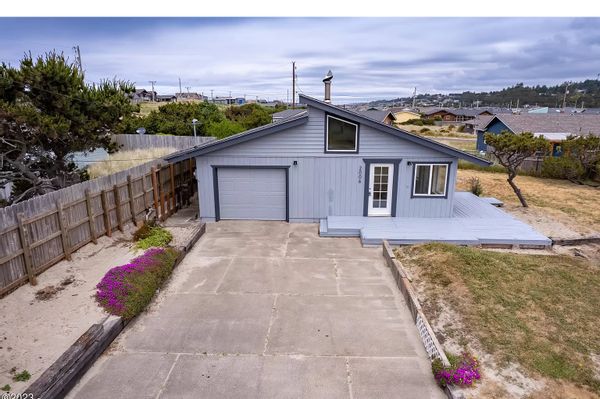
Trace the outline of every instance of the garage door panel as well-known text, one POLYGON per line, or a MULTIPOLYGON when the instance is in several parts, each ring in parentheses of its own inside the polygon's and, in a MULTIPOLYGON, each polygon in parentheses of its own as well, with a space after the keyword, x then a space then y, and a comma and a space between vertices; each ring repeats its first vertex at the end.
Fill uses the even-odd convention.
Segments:
POLYGON ((287 194, 286 185, 286 171, 282 169, 259 169, 237 168, 219 168, 218 173, 218 180, 220 219, 286 220, 286 198, 287 194))

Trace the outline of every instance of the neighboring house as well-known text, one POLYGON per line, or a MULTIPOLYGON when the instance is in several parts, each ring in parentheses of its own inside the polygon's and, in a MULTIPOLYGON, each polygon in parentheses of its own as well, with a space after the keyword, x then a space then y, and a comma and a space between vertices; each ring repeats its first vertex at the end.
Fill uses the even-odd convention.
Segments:
POLYGON ((315 222, 330 216, 452 218, 455 198, 455 185, 459 158, 487 167, 490 162, 451 147, 388 125, 360 114, 332 105, 328 100, 322 101, 300 94, 300 102, 306 105, 307 109, 290 118, 170 155, 165 158, 172 163, 180 159, 195 158, 199 190, 200 218, 204 221, 216 221, 224 219, 277 220, 295 222, 315 222))
POLYGON ((246 102, 245 98, 241 97, 221 97, 217 96, 211 101, 216 104, 227 105, 242 105, 246 103, 246 102))
POLYGON ((272 114, 272 121, 273 123, 277 122, 294 117, 302 113, 306 112, 306 109, 302 108, 297 108, 295 109, 288 109, 283 111, 277 112, 272 114))
POLYGON ((585 135, 589 134, 600 135, 600 115, 588 114, 543 114, 530 113, 526 114, 507 114, 497 115, 493 117, 487 122, 476 127, 477 141, 477 150, 482 151, 487 151, 487 146, 484 139, 485 133, 491 133, 498 134, 504 131, 515 133, 530 132, 537 136, 543 136, 553 143, 553 155, 557 156, 562 153, 561 144, 569 135, 585 135))
POLYGON ((435 109, 428 111, 424 113, 424 117, 429 119, 433 119, 439 116, 443 122, 462 122, 473 119, 481 115, 493 115, 493 113, 486 109, 471 109, 467 108, 451 109, 445 109, 435 109))
POLYGON ((407 108, 390 108, 389 110, 393 115, 395 119, 395 124, 400 124, 409 120, 414 119, 420 119, 422 115, 418 112, 407 108))
POLYGON ((156 95, 155 98, 157 102, 175 102, 177 99, 178 98, 174 95, 156 95))
POLYGON ((478 116, 474 119, 469 120, 464 122, 465 127, 463 131, 469 133, 476 133, 480 126, 483 126, 487 124, 493 117, 494 116, 486 115, 480 115, 482 116, 478 116))
POLYGON ((208 97, 203 95, 196 92, 185 92, 183 93, 176 93, 175 96, 176 96, 178 100, 197 101, 204 101, 208 100, 208 97))
POLYGON ((369 118, 388 125, 393 125, 396 121, 394 116, 389 110, 385 110, 369 109, 370 110, 360 111, 359 113, 369 118))
POLYGON ((153 100, 153 98, 157 95, 156 92, 148 91, 144 89, 137 89, 133 94, 131 98, 132 102, 137 103, 145 102, 149 102, 153 100))

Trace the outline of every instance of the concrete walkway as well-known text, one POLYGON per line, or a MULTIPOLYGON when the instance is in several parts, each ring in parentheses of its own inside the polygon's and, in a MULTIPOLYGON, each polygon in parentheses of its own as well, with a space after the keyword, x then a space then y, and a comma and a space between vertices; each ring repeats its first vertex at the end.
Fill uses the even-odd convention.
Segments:
POLYGON ((147 312, 135 320, 88 372, 70 394, 71 398, 324 398, 444 398, 431 376, 430 365, 411 318, 384 262, 380 248, 362 248, 357 238, 319 238, 317 225, 270 222, 223 222, 208 224, 207 232, 176 270, 170 283, 147 312))

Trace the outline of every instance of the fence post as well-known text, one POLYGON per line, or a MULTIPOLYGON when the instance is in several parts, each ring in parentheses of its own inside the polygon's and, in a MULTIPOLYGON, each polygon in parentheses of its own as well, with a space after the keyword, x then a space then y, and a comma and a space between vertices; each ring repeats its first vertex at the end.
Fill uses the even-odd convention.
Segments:
POLYGON ((157 220, 159 217, 159 191, 155 167, 151 167, 151 177, 153 189, 153 196, 154 206, 156 214, 157 220))
POLYGON ((174 167, 173 163, 169 163, 170 176, 171 196, 171 205, 170 214, 173 214, 176 210, 176 206, 177 206, 176 202, 175 193, 175 184, 174 171, 174 167))
POLYGON ((64 216, 63 207, 59 199, 56 202, 56 209, 57 207, 59 225, 61 230, 61 237, 64 251, 66 260, 71 260, 71 252, 70 241, 68 233, 68 227, 67 222, 64 216))
POLYGON ((112 232, 112 228, 111 224, 109 206, 108 208, 107 194, 106 190, 101 190, 101 201, 103 212, 104 223, 106 231, 106 235, 111 238, 112 232))
POLYGON ((85 192, 86 204, 87 212, 89 220, 89 226, 91 239, 94 244, 97 244, 97 238, 95 226, 95 217, 93 213, 92 205, 91 201, 90 190, 86 188, 85 192))
POLYGON ((26 271, 28 278, 31 285, 37 285, 37 281, 32 265, 31 251, 30 250, 29 241, 27 237, 27 231, 23 221, 24 216, 22 212, 17 215, 18 226, 21 244, 23 251, 24 262, 26 271))
POLYGON ((163 221, 166 219, 165 202, 164 184, 162 176, 163 174, 162 172, 163 168, 159 163, 158 168, 158 176, 157 176, 159 192, 160 204, 160 220, 163 221))
POLYGON ((129 200, 130 210, 132 220, 135 226, 138 226, 136 216, 134 199, 131 174, 130 176, 130 173, 127 177, 127 184, 129 200))
POLYGON ((147 195, 146 176, 145 174, 142 174, 141 182, 142 182, 143 199, 144 209, 147 209, 148 207, 147 195))
POLYGON ((119 189, 118 185, 115 184, 113 187, 114 196, 116 208, 116 212, 118 227, 121 232, 123 232, 124 231, 121 210, 121 203, 120 198, 119 189))

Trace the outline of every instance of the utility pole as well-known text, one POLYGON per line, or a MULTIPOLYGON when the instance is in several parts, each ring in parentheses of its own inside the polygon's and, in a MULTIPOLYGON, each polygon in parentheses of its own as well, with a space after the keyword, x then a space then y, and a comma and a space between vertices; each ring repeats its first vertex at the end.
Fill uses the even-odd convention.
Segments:
POLYGON ((562 106, 563 112, 566 107, 566 98, 568 93, 568 89, 570 84, 567 82, 566 84, 565 91, 564 93, 562 106))
POLYGON ((75 52, 76 62, 80 73, 84 73, 83 72, 81 57, 79 45, 73 46, 73 48, 75 52))
POLYGON ((413 93, 412 107, 414 110, 416 103, 416 93, 417 89, 415 86, 413 93))
POLYGON ((181 79, 179 76, 179 91, 178 98, 181 97, 182 93, 182 88, 181 79))
POLYGON ((214 90, 212 88, 211 91, 211 101, 214 102, 214 99, 213 94, 214 90))
POLYGON ((152 91, 152 101, 155 102, 155 96, 154 85, 155 85, 157 81, 153 80, 155 81, 149 81, 150 85, 151 83, 152 91))
POLYGON ((186 86, 187 93, 189 94, 190 92, 191 86, 186 86))
POLYGON ((296 61, 292 62, 292 109, 295 109, 295 103, 296 93, 295 95, 296 89, 296 69, 295 62, 296 61))

